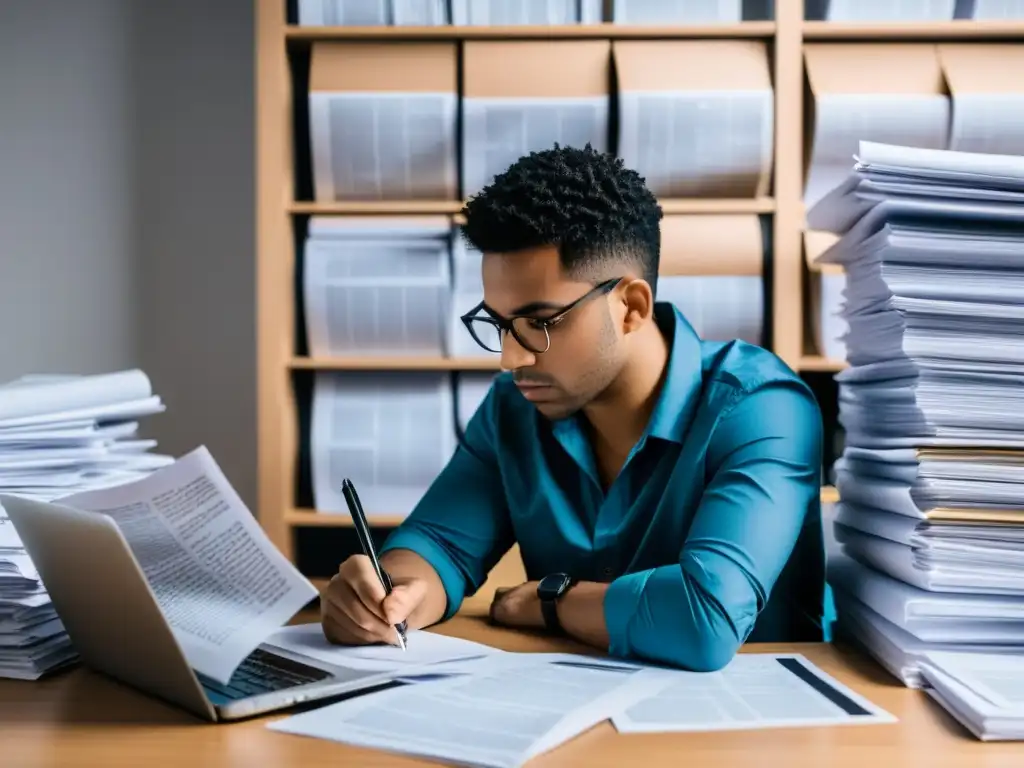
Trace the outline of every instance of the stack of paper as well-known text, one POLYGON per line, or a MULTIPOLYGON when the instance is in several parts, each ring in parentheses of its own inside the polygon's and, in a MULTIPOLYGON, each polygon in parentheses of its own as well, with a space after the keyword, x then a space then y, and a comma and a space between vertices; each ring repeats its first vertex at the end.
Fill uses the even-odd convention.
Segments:
POLYGON ((955 15, 956 19, 993 20, 1019 20, 1024 19, 1024 0, 957 0, 955 15))
POLYGON ((298 24, 305 26, 436 26, 448 24, 448 0, 297 0, 298 24))
POLYGON ((303 280, 308 352, 313 356, 375 355, 440 357, 446 354, 451 289, 450 258, 451 222, 444 216, 416 217, 312 217, 304 250, 303 280))
MULTIPOLYGON (((138 418, 165 410, 160 398, 154 395, 148 378, 139 370, 84 376, 29 375, 0 386, 0 493, 50 500, 70 494, 111 486, 143 476, 155 469, 173 462, 172 458, 150 453, 156 441, 137 438, 138 418)), ((4 510, 0 505, 0 677, 34 679, 72 660, 75 654, 36 571, 4 510)))
POLYGON ((348 507, 341 492, 342 480, 347 477, 356 485, 367 516, 409 514, 451 457, 457 441, 452 386, 447 373, 397 371, 393 372, 318 372, 314 384, 311 421, 311 468, 314 502, 319 512, 348 514, 348 507))
POLYGON ((920 684, 920 654, 944 644, 1024 651, 1024 379, 1024 163, 1024 158, 908 148, 861 142, 859 159, 848 178, 808 212, 808 226, 840 236, 819 260, 843 265, 847 277, 842 315, 850 327, 845 339, 850 367, 838 375, 840 420, 846 432, 844 453, 835 467, 840 498, 834 531, 848 559, 833 560, 830 570, 841 627, 850 631, 908 684, 920 684))
POLYGON ((452 25, 487 26, 506 26, 537 25, 547 26, 601 23, 603 0, 451 0, 452 25))
POLYGON ((686 3, 675 0, 612 0, 612 21, 618 24, 642 25, 691 24, 721 24, 738 23, 744 19, 744 0, 690 0, 686 3))
POLYGON ((958 0, 900 0, 896 2, 889 0, 805 0, 805 15, 807 19, 837 22, 912 22, 947 21, 953 19, 958 0))
POLYGON ((986 741, 1024 739, 1024 656, 997 656, 973 653, 932 652, 927 654, 922 666, 929 686, 928 693, 979 739, 986 741))

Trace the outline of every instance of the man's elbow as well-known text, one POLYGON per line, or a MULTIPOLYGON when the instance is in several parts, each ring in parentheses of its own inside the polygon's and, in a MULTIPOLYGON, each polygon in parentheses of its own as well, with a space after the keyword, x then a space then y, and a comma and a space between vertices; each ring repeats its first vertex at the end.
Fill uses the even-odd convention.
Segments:
POLYGON ((692 671, 701 672, 714 672, 720 670, 729 664, 738 652, 742 644, 730 627, 715 629, 709 627, 706 631, 699 634, 696 642, 692 647, 681 650, 685 658, 684 666, 692 671))

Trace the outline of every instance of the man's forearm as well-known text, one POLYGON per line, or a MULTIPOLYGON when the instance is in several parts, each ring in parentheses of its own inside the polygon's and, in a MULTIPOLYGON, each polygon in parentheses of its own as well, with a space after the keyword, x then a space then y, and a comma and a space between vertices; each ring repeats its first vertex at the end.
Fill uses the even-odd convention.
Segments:
POLYGON ((395 549, 387 552, 380 558, 381 564, 395 583, 411 579, 422 579, 427 585, 427 596, 407 619, 408 629, 420 629, 437 623, 443 618, 447 605, 447 596, 441 580, 434 568, 422 557, 411 550, 403 549, 395 549))
POLYGON ((603 603, 608 584, 596 582, 580 582, 562 596, 557 605, 557 612, 559 621, 565 632, 576 640, 604 651, 608 650, 610 640, 606 625, 603 603))

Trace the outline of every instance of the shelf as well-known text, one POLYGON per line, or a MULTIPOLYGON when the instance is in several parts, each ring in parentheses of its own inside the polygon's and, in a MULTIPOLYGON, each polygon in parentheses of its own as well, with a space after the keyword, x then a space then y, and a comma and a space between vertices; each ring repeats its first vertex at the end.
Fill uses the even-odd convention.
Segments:
POLYGON ((496 371, 500 370, 499 357, 496 353, 492 358, 447 358, 422 356, 416 357, 381 356, 323 357, 319 358, 301 357, 293 358, 289 364, 290 368, 297 370, 339 370, 410 371, 496 371))
POLYGON ((1024 39, 1024 21, 988 21, 954 20, 942 22, 894 23, 890 22, 862 23, 808 21, 803 24, 803 38, 808 41, 825 40, 847 40, 874 41, 886 39, 897 40, 991 40, 1024 39))
MULTIPOLYGON (((311 509, 296 509, 285 512, 286 523, 293 527, 352 527, 352 521, 351 516, 345 513, 321 513, 311 509)), ((402 515, 388 514, 371 515, 367 513, 367 519, 371 527, 397 527, 406 517, 402 515)), ((838 501, 838 493, 833 486, 822 486, 821 491, 821 503, 834 503, 838 501)))
MULTIPOLYGON (((397 200, 390 201, 315 202, 311 201, 295 201, 287 207, 292 214, 321 215, 453 215, 461 213, 463 205, 462 201, 430 200, 397 200)), ((772 213, 775 207, 773 199, 769 197, 724 199, 717 198, 667 199, 659 201, 664 213, 670 214, 757 213, 772 213)))
POLYGON ((814 355, 800 357, 798 368, 800 371, 815 372, 838 372, 844 370, 848 365, 844 360, 836 360, 814 355))
POLYGON ((581 25, 460 26, 401 27, 307 26, 287 25, 284 36, 290 40, 468 40, 491 39, 668 39, 691 38, 767 38, 775 35, 776 23, 771 21, 751 21, 734 24, 670 26, 636 26, 608 23, 581 25))
MULTIPOLYGON (((285 512, 285 520, 288 525, 295 527, 352 527, 352 517, 347 513, 323 513, 308 509, 296 509, 285 512)), ((367 513, 367 521, 371 527, 394 527, 404 520, 404 515, 388 514, 380 514, 376 515, 367 513)))

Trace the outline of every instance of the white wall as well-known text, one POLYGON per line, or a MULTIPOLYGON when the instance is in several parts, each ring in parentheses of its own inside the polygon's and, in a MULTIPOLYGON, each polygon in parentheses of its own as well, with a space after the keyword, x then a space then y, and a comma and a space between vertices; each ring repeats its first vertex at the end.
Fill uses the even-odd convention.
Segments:
POLYGON ((169 412, 146 421, 145 432, 160 441, 160 451, 177 454, 205 442, 249 506, 255 511, 255 479, 253 7, 251 0, 177 0, 173 3, 127 0, 0 0, 0 381, 29 372, 97 372, 136 366, 148 371, 169 412))

